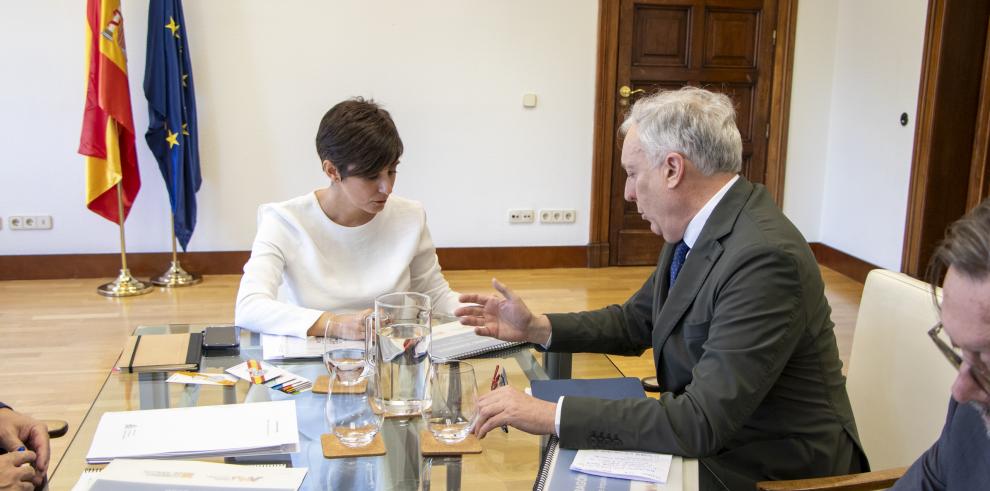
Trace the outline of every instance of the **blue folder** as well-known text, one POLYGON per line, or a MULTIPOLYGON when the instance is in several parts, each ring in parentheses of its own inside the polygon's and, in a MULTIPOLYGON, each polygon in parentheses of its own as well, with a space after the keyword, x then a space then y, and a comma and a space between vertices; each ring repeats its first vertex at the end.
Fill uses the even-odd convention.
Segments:
MULTIPOLYGON (((577 450, 560 448, 558 438, 552 435, 548 443, 534 487, 534 491, 553 490, 571 490, 580 489, 610 491, 626 491, 630 489, 631 481, 590 475, 571 471, 570 466, 576 454, 577 450)), ((646 396, 640 381, 635 378, 586 379, 535 380, 530 383, 533 397, 556 403, 560 396, 582 396, 616 400, 630 398, 642 398, 646 396)))
POLYGON ((556 403, 560 396, 581 396, 615 400, 630 398, 640 398, 647 397, 639 379, 628 377, 623 378, 587 379, 535 380, 530 383, 533 396, 540 399, 556 403))

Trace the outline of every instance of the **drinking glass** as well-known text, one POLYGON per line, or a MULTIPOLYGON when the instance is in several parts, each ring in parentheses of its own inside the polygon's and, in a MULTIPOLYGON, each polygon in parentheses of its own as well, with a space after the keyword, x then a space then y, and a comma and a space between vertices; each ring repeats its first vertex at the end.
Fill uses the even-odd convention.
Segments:
POLYGON ((424 404, 428 403, 426 388, 430 364, 429 351, 431 339, 431 298, 420 293, 399 292, 376 297, 374 313, 367 321, 369 345, 369 364, 374 365, 380 379, 383 400, 388 415, 409 416, 421 414, 424 404))
MULTIPOLYGON (((355 448, 365 446, 371 443, 382 427, 384 416, 384 409, 381 402, 379 379, 373 367, 369 367, 364 370, 365 374, 360 381, 365 384, 365 390, 357 393, 328 393, 325 413, 330 430, 344 446, 355 448)), ((331 387, 338 372, 334 371, 331 375, 331 387)))
POLYGON ((340 336, 340 319, 336 315, 326 322, 324 337, 323 361, 328 371, 331 375, 336 371, 338 383, 345 386, 353 386, 359 384, 366 377, 366 361, 367 353, 365 340, 355 339, 348 339, 340 336))
POLYGON ((470 364, 460 361, 441 361, 432 365, 430 380, 430 404, 423 409, 423 416, 429 430, 438 441, 448 444, 453 444, 463 441, 473 431, 478 415, 478 394, 474 369, 470 364))

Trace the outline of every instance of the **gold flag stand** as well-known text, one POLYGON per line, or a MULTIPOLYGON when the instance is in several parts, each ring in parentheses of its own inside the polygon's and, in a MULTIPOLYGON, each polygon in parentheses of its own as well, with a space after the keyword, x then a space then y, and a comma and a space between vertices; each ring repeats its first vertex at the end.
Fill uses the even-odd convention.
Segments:
POLYGON ((112 282, 101 285, 97 288, 97 292, 101 295, 109 297, 122 297, 135 296, 148 293, 153 289, 150 284, 137 280, 131 275, 127 266, 124 227, 124 213, 122 201, 122 184, 119 180, 117 184, 118 208, 118 214, 120 237, 122 267, 117 278, 112 282))
POLYGON ((203 280, 201 275, 187 272, 181 267, 177 254, 177 241, 174 229, 174 214, 171 214, 172 230, 172 259, 170 267, 162 274, 153 278, 150 282, 155 285, 169 288, 191 286, 199 283, 203 280))

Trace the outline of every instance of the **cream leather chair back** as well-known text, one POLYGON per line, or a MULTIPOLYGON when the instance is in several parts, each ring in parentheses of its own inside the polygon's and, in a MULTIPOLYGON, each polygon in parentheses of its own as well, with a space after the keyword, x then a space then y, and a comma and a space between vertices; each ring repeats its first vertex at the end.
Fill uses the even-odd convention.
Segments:
POLYGON ((937 440, 944 423, 950 395, 950 389, 957 372, 936 348, 926 332, 937 322, 937 312, 933 304, 929 285, 900 273, 877 269, 870 272, 866 281, 856 323, 848 373, 847 386, 862 443, 874 471, 910 465, 937 440))

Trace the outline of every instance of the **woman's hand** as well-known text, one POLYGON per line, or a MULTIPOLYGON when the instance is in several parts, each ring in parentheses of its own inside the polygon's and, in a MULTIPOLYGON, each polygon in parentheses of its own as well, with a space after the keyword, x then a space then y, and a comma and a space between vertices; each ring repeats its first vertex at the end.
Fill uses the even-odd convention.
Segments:
POLYGON ((366 335, 366 330, 365 326, 366 320, 372 313, 372 309, 367 309, 358 313, 337 315, 330 312, 324 312, 308 330, 306 335, 322 337, 328 333, 328 327, 330 336, 347 339, 365 339, 366 335))
POLYGON ((365 339, 366 335, 366 320, 372 314, 372 309, 367 309, 358 313, 332 316, 330 330, 332 335, 339 338, 361 340, 365 339))
POLYGON ((493 278, 493 286, 502 296, 493 295, 463 294, 458 299, 463 303, 474 303, 479 305, 458 308, 454 313, 464 325, 476 326, 475 331, 478 335, 492 337, 505 341, 521 341, 546 344, 550 335, 550 324, 545 315, 534 316, 522 299, 506 286, 493 278))

